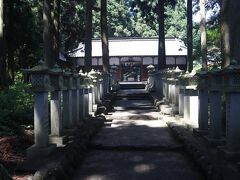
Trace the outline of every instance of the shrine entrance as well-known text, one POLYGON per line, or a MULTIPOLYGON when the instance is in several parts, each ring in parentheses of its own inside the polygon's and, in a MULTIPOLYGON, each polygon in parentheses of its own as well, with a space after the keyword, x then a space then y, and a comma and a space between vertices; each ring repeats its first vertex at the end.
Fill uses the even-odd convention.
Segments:
POLYGON ((136 60, 127 60, 129 61, 125 61, 121 62, 121 81, 128 82, 140 82, 142 78, 141 79, 142 71, 142 61, 136 60))

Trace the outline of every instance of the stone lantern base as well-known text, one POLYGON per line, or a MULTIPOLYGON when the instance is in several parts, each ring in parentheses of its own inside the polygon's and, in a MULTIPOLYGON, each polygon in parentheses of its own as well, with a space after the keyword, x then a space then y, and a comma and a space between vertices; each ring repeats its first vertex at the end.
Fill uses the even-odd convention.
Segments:
POLYGON ((56 144, 58 148, 59 147, 64 147, 66 144, 68 140, 68 137, 66 136, 55 136, 57 135, 53 136, 55 135, 50 135, 49 138, 49 142, 52 144, 56 144))

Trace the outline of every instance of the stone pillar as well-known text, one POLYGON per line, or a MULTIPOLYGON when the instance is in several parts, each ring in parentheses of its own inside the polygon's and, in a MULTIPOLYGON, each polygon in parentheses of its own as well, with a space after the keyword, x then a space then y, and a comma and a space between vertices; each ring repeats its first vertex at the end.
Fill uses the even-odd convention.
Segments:
POLYGON ((169 101, 169 82, 170 81, 166 80, 166 103, 170 102, 169 101))
POLYGON ((191 90, 190 88, 189 96, 189 100, 190 114, 190 124, 191 128, 198 128, 198 113, 199 107, 198 92, 196 89, 196 86, 193 86, 191 90))
POLYGON ((93 87, 90 86, 89 88, 88 95, 89 100, 88 101, 89 108, 87 109, 89 109, 89 113, 92 114, 93 110, 93 87))
POLYGON ((63 72, 57 64, 56 64, 50 72, 51 85, 54 89, 51 93, 50 110, 51 116, 51 133, 49 137, 49 141, 52 143, 57 145, 58 146, 63 146, 65 142, 66 137, 62 135, 62 126, 63 128, 62 119, 62 106, 61 108, 62 102, 62 91, 61 91, 63 88, 63 72))
POLYGON ((184 92, 183 98, 184 100, 183 104, 184 106, 183 117, 185 122, 188 123, 189 123, 190 119, 190 89, 188 89, 186 88, 184 92))
POLYGON ((212 137, 217 139, 221 138, 222 134, 222 103, 221 96, 222 96, 221 92, 223 87, 222 84, 222 77, 221 70, 214 66, 211 70, 209 75, 210 85, 210 132, 212 137))
POLYGON ((177 66, 176 68, 173 72, 173 83, 174 87, 173 98, 173 103, 172 107, 174 115, 175 114, 179 114, 179 101, 180 87, 180 83, 179 79, 178 79, 181 74, 184 71, 180 70, 177 66))
POLYGON ((198 116, 199 120, 198 118, 199 130, 202 131, 207 131, 208 129, 208 90, 206 89, 200 89, 199 92, 199 107, 198 116))
POLYGON ((212 137, 215 138, 220 138, 222 134, 222 116, 221 99, 221 93, 218 91, 210 91, 210 132, 212 137))
POLYGON ((49 142, 48 136, 49 134, 49 115, 48 96, 48 92, 36 92, 34 98, 34 134, 35 146, 38 147, 47 147, 49 142))
POLYGON ((78 104, 79 99, 78 84, 78 75, 76 71, 74 70, 73 69, 72 82, 72 119, 73 125, 77 124, 79 120, 79 102, 78 104))
POLYGON ((240 73, 240 67, 234 62, 236 61, 232 61, 230 65, 224 71, 225 84, 226 94, 226 124, 227 122, 226 128, 227 126, 226 133, 226 137, 227 149, 234 152, 240 152, 240 101, 240 76, 239 71, 240 73))
POLYGON ((61 109, 61 91, 55 91, 51 92, 51 100, 50 104, 51 108, 51 136, 59 136, 61 135, 62 127, 62 119, 61 114, 62 116, 61 109))
POLYGON ((86 87, 84 89, 84 111, 85 115, 84 113, 84 118, 85 120, 88 116, 89 118, 89 89, 90 88, 86 87))
POLYGON ((53 90, 50 85, 50 78, 48 73, 49 73, 48 69, 44 62, 40 61, 38 65, 30 70, 25 71, 32 74, 32 83, 34 94, 34 145, 27 149, 27 158, 30 159, 40 158, 48 155, 55 150, 56 145, 50 145, 49 142, 49 113, 48 92, 52 90, 53 90))
POLYGON ((198 120, 199 128, 197 129, 201 132, 207 132, 208 130, 208 97, 209 99, 208 90, 208 82, 209 84, 208 76, 208 72, 206 71, 201 71, 198 75, 200 80, 198 84, 199 96, 199 103, 198 120))
POLYGON ((163 100, 165 100, 166 96, 166 81, 164 77, 162 81, 163 81, 163 93, 162 91, 163 95, 163 100))
POLYGON ((72 90, 72 114, 73 118, 72 116, 73 120, 72 118, 73 122, 73 126, 74 125, 79 121, 79 117, 77 112, 79 108, 78 103, 79 98, 78 91, 79 90, 76 89, 72 90))
POLYGON ((79 116, 81 121, 85 119, 85 106, 84 95, 84 91, 85 91, 83 87, 79 89, 79 116))
POLYGON ((78 74, 76 74, 76 79, 77 87, 76 85, 77 89, 77 98, 76 102, 77 100, 76 104, 77 102, 76 112, 77 120, 76 118, 78 124, 80 121, 80 102, 81 104, 80 99, 80 92, 81 86, 80 82, 81 84, 80 79, 80 75, 78 74))
POLYGON ((227 93, 226 102, 226 113, 227 129, 226 136, 227 144, 227 148, 231 151, 235 151, 239 152, 240 150, 240 120, 239 122, 240 116, 240 92, 229 92, 227 93))
POLYGON ((103 80, 101 80, 99 91, 100 91, 100 99, 102 102, 104 93, 103 90, 104 92, 103 88, 104 90, 103 85, 103 80))
POLYGON ((184 100, 185 88, 182 86, 180 86, 179 93, 179 115, 182 116, 183 116, 184 112, 184 100))
POLYGON ((101 84, 100 80, 97 81, 96 94, 96 102, 97 104, 101 103, 101 100, 100 95, 101 97, 100 92, 100 82, 101 84))
POLYGON ((73 116, 72 111, 73 113, 72 106, 72 88, 72 73, 68 70, 67 69, 64 73, 64 82, 63 99, 63 128, 67 129, 72 127, 73 123, 73 116))

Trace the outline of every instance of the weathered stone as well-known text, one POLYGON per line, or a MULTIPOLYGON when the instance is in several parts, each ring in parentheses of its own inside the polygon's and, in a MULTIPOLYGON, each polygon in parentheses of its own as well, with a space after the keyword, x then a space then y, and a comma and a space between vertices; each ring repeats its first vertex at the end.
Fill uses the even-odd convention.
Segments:
POLYGON ((69 128, 71 127, 73 123, 72 108, 72 90, 64 90, 63 93, 63 128, 69 128))

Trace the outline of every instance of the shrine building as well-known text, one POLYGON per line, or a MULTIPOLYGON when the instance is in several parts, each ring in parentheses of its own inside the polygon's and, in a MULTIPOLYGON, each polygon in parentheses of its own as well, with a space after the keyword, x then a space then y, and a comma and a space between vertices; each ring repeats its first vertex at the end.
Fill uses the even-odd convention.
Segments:
MULTIPOLYGON (((115 65, 117 68, 117 79, 120 81, 136 81, 134 82, 142 81, 146 81, 148 77, 147 72, 147 66, 151 65, 158 66, 158 38, 109 38, 109 62, 110 68, 115 65)), ((174 68, 178 66, 181 69, 186 69, 187 65, 187 48, 182 40, 175 38, 165 38, 166 54, 166 64, 167 68, 174 68)), ((93 69, 102 69, 102 45, 100 39, 92 39, 92 65, 93 69)), ((83 69, 84 67, 84 58, 85 54, 84 49, 84 44, 80 43, 79 47, 67 55, 73 60, 78 68, 83 69)))

